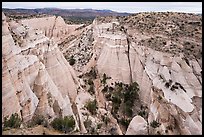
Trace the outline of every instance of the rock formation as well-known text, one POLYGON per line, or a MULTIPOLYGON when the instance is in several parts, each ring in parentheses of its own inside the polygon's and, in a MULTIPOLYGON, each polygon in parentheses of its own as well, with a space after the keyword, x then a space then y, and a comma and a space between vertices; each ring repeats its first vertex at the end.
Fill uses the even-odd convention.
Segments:
POLYGON ((147 129, 147 122, 145 121, 143 117, 139 116, 135 116, 130 123, 126 133, 126 135, 146 135, 148 134, 147 129))
POLYGON ((2 62, 2 79, 3 83, 2 88, 3 89, 2 96, 3 101, 2 108, 2 117, 9 116, 14 113, 18 113, 22 117, 24 122, 28 121, 32 118, 35 113, 43 115, 50 118, 53 118, 59 115, 65 116, 68 115, 73 115, 72 106, 71 102, 75 100, 77 93, 77 85, 76 77, 73 70, 66 61, 55 43, 51 40, 43 35, 42 32, 39 32, 31 28, 27 28, 21 24, 16 23, 10 24, 6 22, 6 17, 2 14, 3 16, 2 21, 3 25, 2 26, 3 49, 2 62), (23 38, 21 46, 18 41, 14 41, 17 36, 23 38), (65 84, 66 81, 70 81, 65 84), (13 106, 15 103, 15 107, 13 106))
POLYGON ((132 134, 148 134, 152 135, 159 134, 175 135, 182 134, 202 134, 202 48, 202 21, 201 16, 192 14, 182 13, 160 12, 149 12, 135 14, 125 17, 106 17, 96 18, 91 25, 79 29, 79 25, 73 26, 65 24, 63 18, 54 16, 14 21, 7 21, 6 17, 2 12, 2 82, 2 98, 3 102, 2 107, 2 118, 13 113, 18 113, 22 117, 24 122, 31 120, 34 115, 40 114, 48 118, 50 123, 55 117, 73 115, 76 123, 75 129, 82 134, 107 134, 111 135, 132 134), (13 104, 16 105, 14 109, 13 104))
POLYGON ((32 27, 34 29, 38 29, 42 31, 44 35, 50 38, 53 38, 55 42, 59 42, 63 40, 62 39, 64 40, 65 37, 71 33, 76 29, 82 25, 69 25, 65 23, 62 17, 58 16, 59 17, 53 16, 51 16, 49 17, 35 18, 31 19, 27 19, 21 20, 21 23, 25 26, 32 27))

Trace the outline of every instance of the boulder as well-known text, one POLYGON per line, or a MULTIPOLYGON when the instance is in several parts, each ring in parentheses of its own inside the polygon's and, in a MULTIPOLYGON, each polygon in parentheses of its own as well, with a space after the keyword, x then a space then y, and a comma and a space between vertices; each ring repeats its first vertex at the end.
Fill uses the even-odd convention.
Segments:
POLYGON ((131 121, 126 132, 126 135, 147 135, 148 133, 147 128, 147 124, 146 120, 142 117, 137 115, 137 116, 134 117, 131 121))

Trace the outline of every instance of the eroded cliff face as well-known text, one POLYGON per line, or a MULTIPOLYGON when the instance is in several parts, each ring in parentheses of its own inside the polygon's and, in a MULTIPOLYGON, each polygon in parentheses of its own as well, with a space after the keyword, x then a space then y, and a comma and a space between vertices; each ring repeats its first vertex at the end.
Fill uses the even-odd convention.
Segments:
MULTIPOLYGON (((160 123, 161 125, 151 131, 151 125, 149 134, 202 134, 202 129, 200 125, 202 125, 202 108, 197 107, 201 105, 202 95, 202 76, 201 74, 202 70, 201 65, 202 63, 200 55, 202 50, 201 45, 200 36, 191 38, 191 42, 187 45, 185 44, 188 40, 183 38, 187 36, 181 36, 179 42, 172 38, 169 40, 165 34, 161 35, 158 31, 153 35, 147 31, 141 32, 139 28, 133 30, 129 22, 120 22, 112 21, 100 23, 98 23, 96 19, 95 24, 95 36, 98 36, 100 46, 102 46, 97 63, 98 72, 102 74, 105 73, 113 79, 117 81, 121 81, 125 83, 130 83, 131 79, 138 82, 140 89, 140 100, 149 107, 148 123, 150 123, 154 120, 160 123), (155 45, 149 41, 152 45, 142 43, 147 39, 155 40, 166 39, 163 49, 156 41, 155 45), (162 50, 171 46, 171 42, 177 47, 170 48, 170 52, 164 51, 162 50), (191 44, 193 56, 188 56, 188 50, 191 44), (156 93, 158 89, 161 95, 151 95, 156 93), (174 127, 169 133, 169 125, 174 127), (174 111, 168 110, 169 107, 174 107, 174 111), (166 103, 162 102, 158 102, 158 100, 165 100, 166 103), (167 123, 172 121, 175 123, 167 123), (168 108, 165 104, 168 103, 168 108), (182 46, 181 43, 185 43, 182 46), (173 112, 176 114, 171 114, 173 112), (129 57, 126 55, 129 54, 129 57)), ((193 17, 186 15, 179 16, 176 12, 174 16, 178 16, 179 19, 185 16, 192 19, 193 17)), ((200 25, 200 19, 196 16, 194 22, 198 22, 200 25)), ((189 28, 190 30, 192 27, 199 28, 192 25, 189 28)), ((147 15, 155 17, 152 15, 147 13, 147 15)), ((141 14, 136 16, 145 16, 141 14)), ((167 15, 169 18, 173 15, 167 15)), ((175 24, 174 27, 178 27, 175 24)))
POLYGON ((115 18, 116 17, 99 18, 95 19, 92 24, 84 28, 74 31, 75 27, 66 25, 61 17, 50 17, 35 19, 22 20, 18 22, 11 21, 7 23, 6 18, 2 13, 2 36, 3 40, 2 71, 3 90, 2 95, 3 102, 2 111, 2 118, 7 115, 10 115, 16 112, 22 117, 25 122, 29 120, 36 114, 40 114, 50 118, 50 122, 55 117, 70 115, 74 116, 76 123, 76 129, 82 134, 109 134, 113 135, 118 134, 174 134, 202 134, 202 66, 202 50, 202 46, 200 29, 202 29, 202 21, 198 15, 175 13, 142 13, 131 16, 115 18), (87 109, 87 102, 95 101, 97 107, 94 113, 87 109), (133 103, 129 104, 130 109, 126 109, 127 97, 132 96, 128 100, 135 99, 133 103), (74 64, 68 64, 71 58, 75 60, 74 64), (12 104, 17 104, 14 110, 12 104), (159 21, 154 20, 159 17, 159 21), (197 29, 194 33, 193 29, 197 29))
POLYGON ((59 17, 53 16, 48 17, 36 18, 31 19, 27 19, 21 20, 21 23, 26 26, 30 27, 34 29, 38 29, 42 31, 44 35, 52 39, 54 39, 55 42, 59 43, 65 40, 65 38, 73 32, 82 25, 69 25, 65 23, 62 17, 58 16, 59 17))
POLYGON ((2 108, 2 118, 9 116, 12 114, 17 113, 22 117, 24 122, 28 121, 36 114, 42 115, 46 117, 50 120, 60 115, 64 116, 69 115, 74 115, 71 106, 75 99, 77 94, 77 85, 76 77, 73 70, 64 58, 63 54, 59 50, 56 44, 51 40, 47 37, 43 35, 41 31, 30 28, 27 28, 20 23, 16 22, 7 22, 5 17, 2 12, 3 17, 2 20, 2 54, 2 97, 3 101, 2 108))

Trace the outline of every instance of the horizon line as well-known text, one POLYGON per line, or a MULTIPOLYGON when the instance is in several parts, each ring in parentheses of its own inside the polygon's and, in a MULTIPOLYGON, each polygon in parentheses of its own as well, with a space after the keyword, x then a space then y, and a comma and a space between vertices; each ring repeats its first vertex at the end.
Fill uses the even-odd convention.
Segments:
POLYGON ((100 9, 86 8, 66 8, 52 7, 48 7, 34 8, 28 8, 20 7, 12 8, 6 7, 2 7, 2 9, 24 9, 28 10, 37 9, 54 9, 69 10, 79 10, 77 9, 82 10, 108 10, 113 12, 122 13, 133 14, 137 13, 150 12, 167 12, 182 13, 189 13, 198 14, 202 14, 202 12, 194 12, 180 11, 167 11, 169 10, 165 11, 147 11, 133 12, 126 12, 128 11, 121 12, 109 9, 100 9))

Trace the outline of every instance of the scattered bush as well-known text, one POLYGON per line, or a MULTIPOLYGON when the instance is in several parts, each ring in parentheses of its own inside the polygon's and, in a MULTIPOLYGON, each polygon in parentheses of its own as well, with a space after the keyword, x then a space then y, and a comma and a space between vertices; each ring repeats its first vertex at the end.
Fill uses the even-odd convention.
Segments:
MULTIPOLYGON (((139 87, 137 83, 135 82, 131 84, 124 84, 121 82, 115 82, 115 86, 114 88, 112 87, 105 86, 103 90, 102 91, 104 92, 106 99, 112 101, 112 108, 111 112, 114 116, 117 116, 117 114, 121 106, 122 108, 123 106, 123 114, 124 114, 129 117, 132 117, 133 112, 132 108, 134 104, 135 98, 136 100, 139 96, 138 91, 139 91, 139 87), (122 103, 122 106, 121 105, 122 103)), ((106 78, 106 76, 104 73, 103 77, 106 78)), ((118 117, 114 117, 116 118, 118 117)))
POLYGON ((90 77, 90 79, 96 79, 97 75, 97 71, 95 67, 92 67, 90 71, 85 74, 85 76, 90 77))
POLYGON ((88 133, 93 134, 91 135, 95 134, 93 135, 98 134, 96 129, 97 129, 101 128, 102 124, 98 124, 97 127, 92 127, 92 122, 89 118, 88 120, 88 116, 87 118, 84 122, 84 125, 88 133), (99 128, 99 126, 100 126, 100 127, 99 128))
POLYGON ((86 129, 89 129, 91 127, 92 123, 92 121, 91 120, 87 118, 84 122, 84 125, 86 129))
POLYGON ((159 124, 158 122, 154 120, 150 123, 150 127, 151 126, 154 128, 156 128, 160 126, 160 122, 159 124))
POLYGON ((100 124, 97 124, 97 129, 100 129, 102 127, 102 123, 98 123, 100 124))
POLYGON ((141 116, 141 117, 145 117, 146 113, 143 109, 143 112, 142 110, 137 114, 141 116))
POLYGON ((173 126, 171 125, 169 125, 165 128, 168 130, 174 131, 173 130, 173 126))
POLYGON ((159 94, 158 99, 159 100, 163 99, 162 98, 159 94))
POLYGON ((132 109, 133 105, 130 100, 126 102, 125 103, 124 110, 124 114, 127 116, 132 117, 133 111, 132 109))
POLYGON ((89 87, 88 91, 92 96, 95 92, 94 87, 94 85, 90 85, 90 89, 89 87))
POLYGON ((75 121, 73 117, 74 116, 65 116, 64 118, 60 117, 61 118, 55 118, 51 123, 52 127, 57 130, 62 131, 66 132, 65 133, 69 132, 74 129, 75 125, 75 121))
POLYGON ((111 135, 118 135, 117 130, 117 128, 113 127, 112 127, 109 132, 111 135))
POLYGON ((16 113, 15 113, 11 115, 9 119, 8 120, 8 116, 4 117, 4 123, 3 121, 4 127, 5 128, 9 127, 14 128, 19 128, 22 122, 22 120, 18 114, 16 113))
POLYGON ((108 122, 110 122, 110 118, 109 117, 105 115, 106 116, 102 116, 102 119, 107 126, 108 122))
POLYGON ((108 86, 105 86, 102 90, 103 94, 104 93, 108 91, 108 86))
POLYGON ((112 102, 117 104, 121 104, 122 100, 121 102, 121 98, 119 94, 115 93, 116 94, 113 94, 112 98, 112 102))
POLYGON ((48 122, 43 115, 34 115, 31 120, 32 121, 29 121, 27 125, 28 127, 32 127, 36 125, 44 125, 42 126, 47 127, 48 126, 48 122))
POLYGON ((166 89, 167 87, 168 89, 170 85, 167 81, 165 84, 166 89))
POLYGON ((109 79, 111 79, 111 77, 107 77, 107 76, 104 72, 103 77, 101 81, 101 82, 104 86, 106 84, 106 80, 109 79))
POLYGON ((71 66, 75 64, 75 60, 76 59, 72 58, 70 60, 69 58, 69 63, 71 66))
POLYGON ((95 115, 97 111, 96 112, 97 108, 98 110, 97 103, 96 99, 92 101, 88 101, 85 106, 89 112, 93 115, 95 115))
POLYGON ((90 80, 89 78, 88 83, 89 85, 93 85, 94 84, 91 78, 90 80))
POLYGON ((126 128, 126 131, 128 127, 131 120, 129 119, 122 118, 119 122, 126 128))

